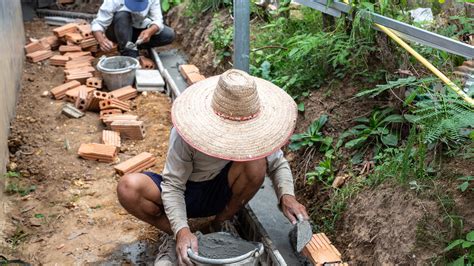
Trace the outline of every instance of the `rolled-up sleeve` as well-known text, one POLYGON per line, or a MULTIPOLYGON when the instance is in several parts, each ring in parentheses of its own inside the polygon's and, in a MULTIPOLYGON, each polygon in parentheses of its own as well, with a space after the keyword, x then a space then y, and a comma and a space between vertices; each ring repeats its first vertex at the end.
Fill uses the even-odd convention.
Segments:
POLYGON ((92 21, 91 26, 92 31, 100 31, 104 32, 110 25, 112 23, 113 17, 116 7, 114 0, 105 0, 99 9, 99 10, 97 14, 97 17, 92 21))
POLYGON ((158 31, 156 34, 160 33, 163 30, 164 26, 163 18, 161 9, 161 5, 159 0, 155 0, 151 3, 149 12, 148 17, 148 18, 152 21, 146 26, 149 27, 154 24, 154 25, 158 26, 158 31))
POLYGON ((292 173, 288 161, 284 157, 283 152, 280 150, 267 157, 268 169, 268 174, 273 183, 276 194, 279 201, 280 201, 281 197, 286 194, 294 196, 294 186, 292 173))
POLYGON ((170 222, 174 237, 180 229, 188 227, 185 201, 184 196, 187 181, 193 169, 192 154, 191 149, 177 133, 175 129, 173 128, 170 135, 169 148, 164 170, 163 173, 163 181, 161 185, 162 189, 162 199, 165 212, 170 222))

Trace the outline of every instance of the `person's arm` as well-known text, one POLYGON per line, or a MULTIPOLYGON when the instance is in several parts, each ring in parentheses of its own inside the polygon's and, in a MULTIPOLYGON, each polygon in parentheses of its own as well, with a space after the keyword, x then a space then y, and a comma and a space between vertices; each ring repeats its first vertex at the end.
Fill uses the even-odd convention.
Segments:
POLYGON ((297 222, 299 216, 304 219, 309 219, 305 207, 296 200, 294 190, 293 178, 290 167, 281 150, 280 150, 267 157, 268 169, 268 173, 273 183, 276 194, 281 207, 284 214, 293 224, 297 222))
POLYGON ((163 22, 163 18, 161 8, 160 1, 158 0, 153 0, 155 1, 151 1, 151 3, 149 11, 147 18, 150 22, 147 26, 147 29, 143 30, 140 34, 138 38, 140 40, 142 40, 142 43, 147 43, 154 34, 161 32, 164 26, 163 22))
POLYGON ((100 46, 103 51, 110 51, 113 47, 113 43, 106 37, 104 32, 110 25, 113 19, 113 15, 116 10, 116 6, 115 5, 114 0, 105 0, 101 6, 98 11, 97 16, 91 23, 91 27, 93 34, 100 46))
POLYGON ((197 238, 190 232, 187 220, 187 216, 184 195, 187 180, 192 172, 193 167, 192 156, 192 152, 190 147, 178 134, 173 127, 170 136, 169 147, 165 167, 163 173, 163 182, 161 183, 162 191, 162 200, 165 212, 170 222, 171 228, 176 238, 177 243, 176 247, 178 257, 181 263, 190 263, 187 254, 187 249, 191 248, 197 253, 197 238))

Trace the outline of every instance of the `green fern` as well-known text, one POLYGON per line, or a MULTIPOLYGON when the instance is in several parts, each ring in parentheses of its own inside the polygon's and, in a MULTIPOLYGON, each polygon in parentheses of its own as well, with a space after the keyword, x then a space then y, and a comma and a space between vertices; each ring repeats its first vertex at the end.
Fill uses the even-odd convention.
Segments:
POLYGON ((410 114, 404 116, 407 120, 421 127, 424 137, 424 141, 429 144, 434 144, 441 142, 449 146, 457 146, 469 140, 469 135, 473 128, 474 124, 474 110, 465 102, 452 94, 437 93, 433 95, 424 95, 427 99, 416 103, 416 109, 410 114))

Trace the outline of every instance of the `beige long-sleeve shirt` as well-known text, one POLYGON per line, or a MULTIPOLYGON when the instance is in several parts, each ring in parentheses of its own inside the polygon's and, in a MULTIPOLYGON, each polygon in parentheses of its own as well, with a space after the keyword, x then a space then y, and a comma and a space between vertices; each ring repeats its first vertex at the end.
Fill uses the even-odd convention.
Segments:
MULTIPOLYGON (((177 132, 174 127, 170 133, 169 148, 165 166, 163 173, 162 192, 162 199, 165 212, 170 222, 173 233, 176 235, 179 230, 188 226, 186 209, 184 195, 187 181, 199 182, 214 179, 229 161, 209 156, 195 149, 185 142, 177 132)), ((268 167, 267 172, 273 183, 278 199, 284 194, 294 195, 293 177, 288 162, 284 157, 282 151, 279 150, 266 158, 268 167)))

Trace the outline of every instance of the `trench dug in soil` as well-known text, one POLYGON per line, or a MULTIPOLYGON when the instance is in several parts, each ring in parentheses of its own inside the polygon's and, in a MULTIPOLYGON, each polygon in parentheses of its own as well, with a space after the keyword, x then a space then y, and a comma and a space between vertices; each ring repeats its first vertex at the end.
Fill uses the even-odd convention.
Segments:
MULTIPOLYGON (((25 62, 21 92, 18 100, 16 117, 12 123, 9 144, 11 160, 22 178, 8 178, 8 182, 21 187, 35 187, 34 191, 25 196, 15 194, 8 197, 4 209, 7 214, 6 227, 3 231, 6 243, 0 246, 0 253, 36 264, 99 264, 103 263, 124 264, 149 263, 153 261, 158 246, 159 232, 128 214, 118 203, 115 190, 118 177, 114 173, 112 165, 83 160, 77 157, 76 152, 81 143, 98 141, 103 128, 96 113, 88 113, 82 119, 68 119, 59 113, 63 102, 41 97, 42 92, 62 83, 64 77, 61 69, 45 63, 34 64, 25 62)), ((429 241, 420 243, 420 227, 426 227, 431 231, 442 230, 444 213, 435 200, 429 197, 419 198, 411 189, 387 182, 376 189, 366 189, 352 199, 330 237, 342 253, 345 261, 361 264, 398 264, 422 263, 439 254, 445 246, 429 241)), ((324 133, 334 137, 350 126, 353 118, 367 115, 375 105, 384 105, 390 103, 350 98, 364 85, 346 79, 334 87, 315 90, 305 102, 306 110, 299 118, 297 132, 304 131, 310 123, 324 113, 328 114, 330 119, 324 133)), ((152 93, 134 100, 132 113, 137 115, 145 122, 147 135, 144 141, 125 141, 119 157, 122 161, 145 150, 157 156, 157 164, 150 170, 160 172, 165 161, 170 127, 170 101, 166 95, 152 93)), ((176 30, 178 36, 175 45, 187 53, 190 62, 199 66, 206 76, 219 73, 230 66, 213 66, 213 49, 207 38, 212 29, 212 14, 205 15, 196 23, 190 23, 180 8, 176 8, 168 13, 168 24, 176 30)), ((299 162, 305 157, 301 154, 287 153, 293 168, 298 197, 309 210, 325 213, 321 207, 331 193, 320 188, 303 184, 299 162)), ((474 210, 462 206, 470 206, 474 200, 473 193, 460 195, 448 179, 439 181, 438 185, 447 187, 454 196, 454 207, 459 215, 464 218, 466 231, 474 228, 474 210)), ((50 34, 52 28, 39 21, 25 23, 26 37, 39 38, 50 34)), ((473 168, 464 162, 455 161, 447 163, 447 173, 468 175, 473 173, 473 168)), ((337 166, 341 173, 348 170, 345 164, 337 166)), ((316 155, 311 161, 316 162, 321 158, 316 155)), ((219 16, 229 16, 223 11, 219 16)), ((361 169, 350 169, 355 172, 361 169)))

